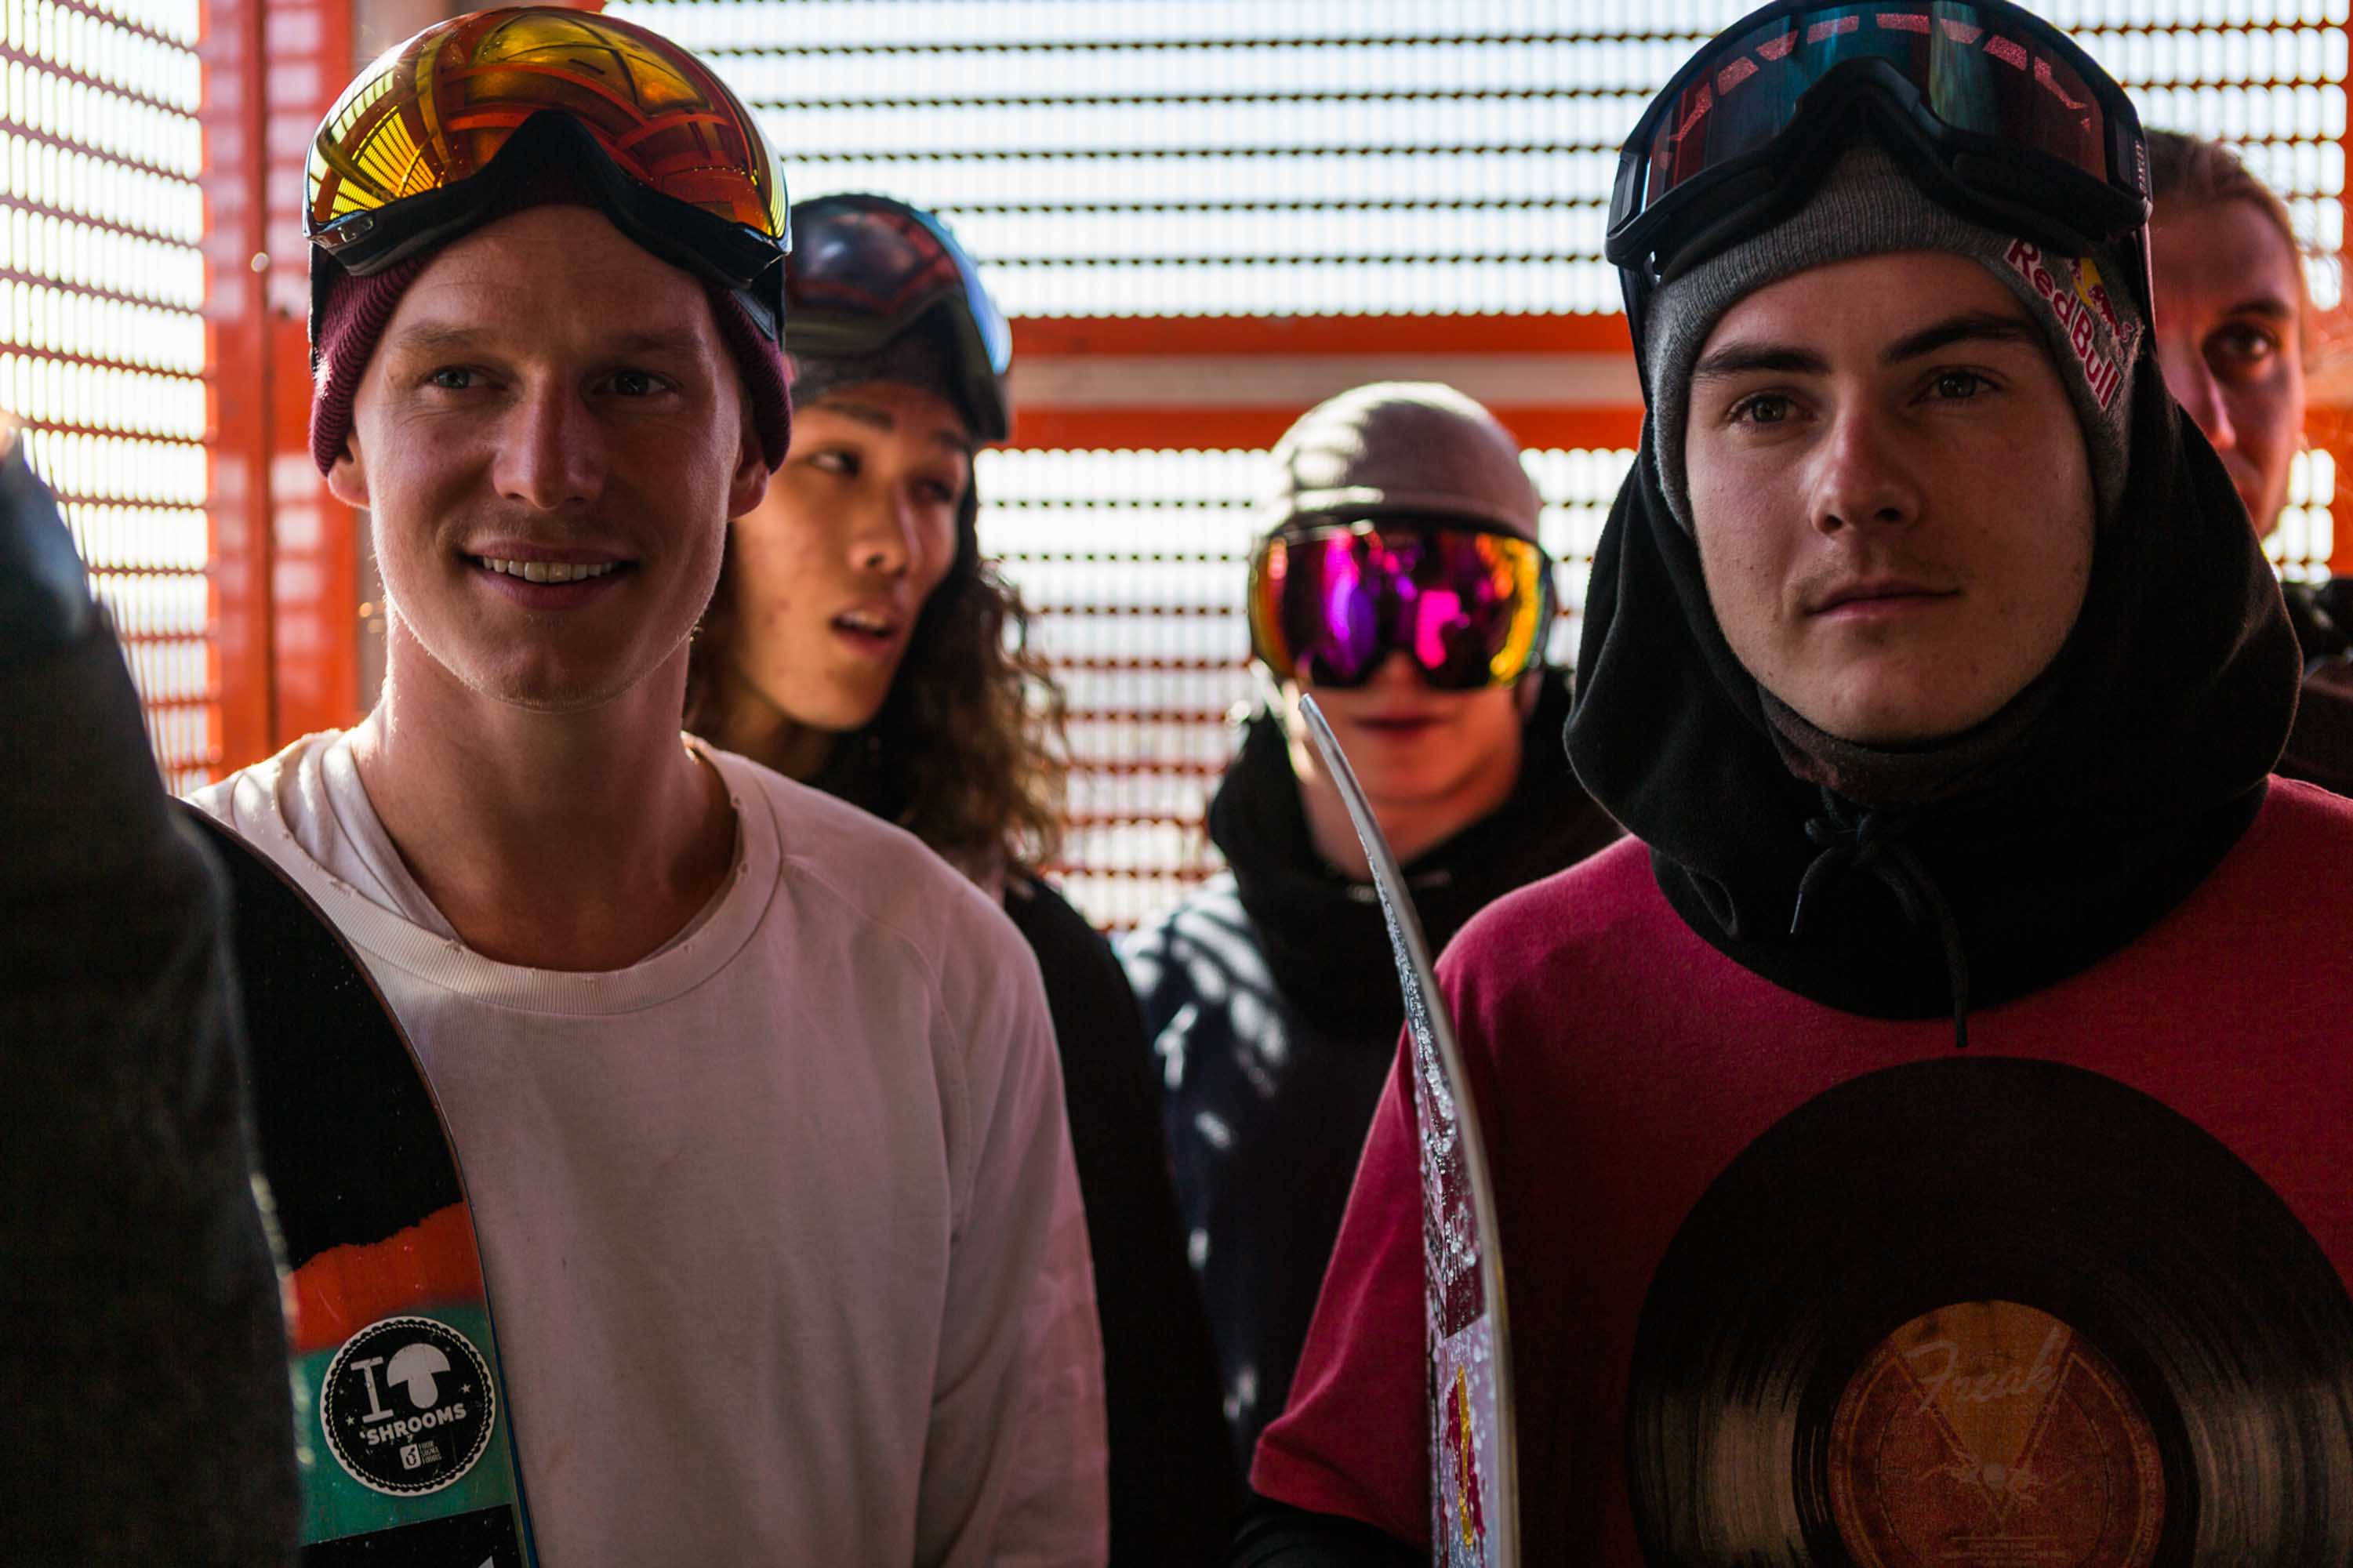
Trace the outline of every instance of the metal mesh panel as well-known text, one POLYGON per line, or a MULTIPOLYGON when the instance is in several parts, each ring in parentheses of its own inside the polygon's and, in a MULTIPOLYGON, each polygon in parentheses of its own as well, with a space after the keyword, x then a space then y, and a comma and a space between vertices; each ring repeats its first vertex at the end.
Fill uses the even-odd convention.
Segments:
POLYGON ((26 423, 28 459, 51 486, 122 637, 165 776, 175 790, 201 784, 219 759, 218 696, 207 578, 206 333, 200 311, 206 289, 196 112, 200 89, 195 0, 132 0, 83 6, 47 0, 6 0, 0 16, 0 404, 26 423))

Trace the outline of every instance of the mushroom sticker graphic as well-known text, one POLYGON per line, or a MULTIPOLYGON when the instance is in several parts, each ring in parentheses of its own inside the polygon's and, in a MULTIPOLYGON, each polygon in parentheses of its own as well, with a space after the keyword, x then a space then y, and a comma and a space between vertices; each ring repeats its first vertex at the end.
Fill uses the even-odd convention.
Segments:
POLYGON ((451 1369, 447 1354, 434 1345, 422 1342, 410 1343, 393 1355, 385 1372, 388 1382, 404 1384, 412 1405, 420 1411, 433 1408, 439 1399, 437 1378, 451 1369))

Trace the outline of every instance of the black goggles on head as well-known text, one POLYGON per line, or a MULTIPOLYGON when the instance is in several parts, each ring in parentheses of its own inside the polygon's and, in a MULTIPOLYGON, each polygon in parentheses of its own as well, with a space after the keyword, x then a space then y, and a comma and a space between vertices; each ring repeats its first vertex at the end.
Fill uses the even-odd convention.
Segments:
POLYGON ((2076 258, 2096 244, 2124 252, 2127 286, 2146 320, 2149 313, 2147 152, 2137 115, 2121 87, 2060 31, 2008 0, 1882 0, 1871 5, 1778 0, 1726 30, 1694 56, 1649 105, 1621 153, 1605 241, 1606 258, 1620 269, 1638 353, 1644 340, 1643 308, 1651 290, 1799 208, 1858 128, 1875 130, 1932 198, 1968 219, 2076 258))
POLYGON ((785 276, 791 322, 786 348, 793 353, 842 359, 876 353, 934 311, 941 311, 956 354, 960 395, 981 441, 1003 441, 1010 433, 1010 404, 1006 384, 1011 363, 1011 336, 1006 318, 981 280, 976 264, 936 216, 886 196, 854 192, 801 201, 791 208, 794 249, 785 276))
POLYGON ((311 339, 315 347, 332 269, 317 264, 325 258, 349 276, 366 277, 473 229, 515 183, 536 166, 560 165, 575 172, 618 228, 650 253, 733 292, 764 333, 780 340, 788 234, 784 179, 752 114, 697 57, 656 34, 615 18, 557 7, 526 6, 471 13, 426 28, 362 70, 330 110, 311 141, 306 173, 305 235, 313 247, 311 339))

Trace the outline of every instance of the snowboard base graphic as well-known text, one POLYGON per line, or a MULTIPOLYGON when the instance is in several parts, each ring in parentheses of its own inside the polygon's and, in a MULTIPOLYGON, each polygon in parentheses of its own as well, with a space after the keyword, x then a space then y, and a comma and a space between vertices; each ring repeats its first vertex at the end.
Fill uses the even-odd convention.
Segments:
POLYGON ((1466 1074, 1404 877, 1328 723, 1311 696, 1301 702, 1311 739, 1343 798, 1373 873, 1396 958, 1413 1049, 1415 1108, 1419 1127, 1429 1373, 1433 1557, 1449 1568, 1515 1568, 1519 1562, 1515 1431, 1503 1268, 1493 1184, 1466 1074))
POLYGON ((247 1033, 248 1086, 259 1163, 289 1270, 284 1282, 303 1503, 304 1568, 528 1568, 533 1561, 484 1278, 456 1157, 411 1046, 353 952, 307 896, 254 845, 199 810, 185 809, 209 843, 231 889, 230 921, 247 1033))

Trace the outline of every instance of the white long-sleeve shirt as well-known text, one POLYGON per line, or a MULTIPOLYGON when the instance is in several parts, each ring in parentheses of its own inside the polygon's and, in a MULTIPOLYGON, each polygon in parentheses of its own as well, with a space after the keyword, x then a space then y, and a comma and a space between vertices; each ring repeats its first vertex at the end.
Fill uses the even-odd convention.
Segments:
POLYGON ((736 867, 726 887, 677 940, 627 971, 565 973, 497 963, 464 947, 408 875, 369 805, 340 735, 313 735, 195 797, 284 865, 355 945, 418 1049, 459 1151, 482 1251, 542 1563, 1099 1563, 1107 1544, 1101 1356, 1091 1271, 1049 1015, 1030 949, 987 897, 902 831, 733 755, 698 747, 723 778, 737 816, 736 867))

